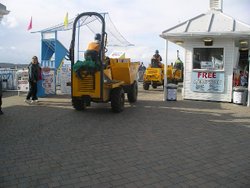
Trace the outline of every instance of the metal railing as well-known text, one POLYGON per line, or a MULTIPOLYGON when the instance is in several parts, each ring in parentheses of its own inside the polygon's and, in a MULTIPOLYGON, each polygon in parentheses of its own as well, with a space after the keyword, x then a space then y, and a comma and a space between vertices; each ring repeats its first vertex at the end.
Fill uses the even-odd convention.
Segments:
POLYGON ((2 78, 2 89, 3 91, 12 90, 17 90, 17 73, 16 75, 17 69, 6 69, 0 68, 0 75, 2 78))

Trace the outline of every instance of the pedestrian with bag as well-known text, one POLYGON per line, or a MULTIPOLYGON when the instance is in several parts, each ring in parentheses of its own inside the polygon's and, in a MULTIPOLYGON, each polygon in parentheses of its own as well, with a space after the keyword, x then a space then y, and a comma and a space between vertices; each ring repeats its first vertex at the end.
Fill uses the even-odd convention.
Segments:
POLYGON ((40 78, 41 72, 41 66, 40 68, 37 56, 33 56, 32 61, 29 65, 28 67, 29 83, 29 91, 26 97, 25 102, 30 103, 38 102, 37 91, 37 83, 40 78))

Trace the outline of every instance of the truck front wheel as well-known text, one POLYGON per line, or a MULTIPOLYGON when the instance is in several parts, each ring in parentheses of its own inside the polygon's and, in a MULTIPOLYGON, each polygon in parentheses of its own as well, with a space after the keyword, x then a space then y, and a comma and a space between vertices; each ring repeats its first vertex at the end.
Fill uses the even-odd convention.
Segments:
POLYGON ((129 88, 129 90, 127 94, 128 100, 130 103, 133 103, 137 101, 138 91, 138 86, 136 80, 129 88))
POLYGON ((84 100, 80 99, 77 99, 73 98, 72 100, 72 104, 75 109, 75 110, 80 111, 85 109, 86 107, 86 102, 85 104, 84 100))
POLYGON ((112 111, 118 113, 123 111, 124 110, 125 96, 124 91, 122 87, 116 87, 118 88, 114 88, 111 92, 111 105, 112 111))

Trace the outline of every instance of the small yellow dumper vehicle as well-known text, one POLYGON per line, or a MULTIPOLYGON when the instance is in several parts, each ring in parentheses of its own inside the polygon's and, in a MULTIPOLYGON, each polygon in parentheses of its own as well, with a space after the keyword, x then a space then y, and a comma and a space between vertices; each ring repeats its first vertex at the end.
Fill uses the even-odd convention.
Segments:
POLYGON ((163 68, 158 68, 148 67, 145 72, 144 74, 143 81, 143 88, 144 90, 148 90, 150 86, 150 85, 155 89, 159 86, 163 86, 164 84, 164 66, 161 67, 163 68))
POLYGON ((177 59, 174 64, 175 65, 168 65, 168 70, 167 68, 168 72, 168 78, 169 82, 171 82, 175 84, 177 84, 179 82, 183 82, 183 69, 184 71, 183 63, 180 58, 179 56, 179 52, 177 49, 177 59))
POLYGON ((129 58, 117 59, 113 59, 105 57, 105 50, 107 38, 107 34, 105 31, 105 21, 102 15, 98 13, 94 12, 86 12, 78 15, 74 21, 73 26, 72 39, 70 49, 71 71, 71 90, 72 104, 75 109, 80 111, 91 105, 91 102, 104 103, 111 102, 111 107, 113 112, 120 112, 124 110, 125 94, 127 92, 128 101, 132 103, 137 101, 138 87, 136 79, 137 73, 139 67, 139 63, 135 63, 131 62, 129 58), (94 61, 90 59, 86 59, 83 62, 79 61, 75 62, 75 44, 76 32, 77 24, 80 19, 85 19, 88 17, 96 17, 100 21, 101 25, 101 38, 100 47, 98 53, 98 60, 94 61))
MULTIPOLYGON (((151 64, 146 70, 143 77, 143 86, 144 90, 148 90, 150 86, 151 85, 154 89, 158 87, 159 86, 163 86, 164 84, 164 64, 160 64, 160 65, 154 62, 151 63, 151 64)), ((179 51, 177 51, 177 59, 175 62, 175 64, 167 65, 167 77, 168 83, 171 83, 178 84, 178 82, 183 82, 183 63, 180 59, 179 55, 179 51)))

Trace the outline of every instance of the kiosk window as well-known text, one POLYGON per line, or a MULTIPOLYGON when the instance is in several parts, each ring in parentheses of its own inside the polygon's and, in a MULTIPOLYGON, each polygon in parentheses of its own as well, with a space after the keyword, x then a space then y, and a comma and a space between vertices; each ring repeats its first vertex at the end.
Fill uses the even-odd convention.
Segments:
POLYGON ((222 48, 194 48, 193 51, 193 69, 197 69, 214 70, 223 70, 224 68, 224 64, 223 60, 224 54, 224 49, 222 48))

